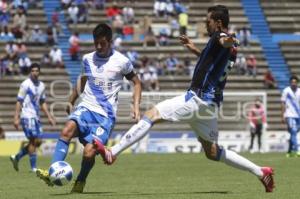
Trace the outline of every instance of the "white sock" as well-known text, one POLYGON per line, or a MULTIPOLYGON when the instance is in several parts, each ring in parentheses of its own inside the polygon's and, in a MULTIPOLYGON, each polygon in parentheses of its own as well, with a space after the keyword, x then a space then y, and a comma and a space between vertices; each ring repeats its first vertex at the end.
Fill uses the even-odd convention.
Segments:
POLYGON ((129 129, 122 137, 119 143, 118 143, 111 148, 112 155, 115 156, 122 152, 124 150, 132 145, 141 139, 146 135, 148 130, 150 129, 152 125, 151 120, 150 122, 148 118, 143 118, 136 124, 129 129))
POLYGON ((220 161, 221 161, 228 165, 239 169, 248 171, 259 177, 261 177, 263 176, 263 172, 261 171, 261 167, 258 166, 252 162, 245 158, 239 155, 233 151, 229 150, 223 149, 221 154, 220 161))

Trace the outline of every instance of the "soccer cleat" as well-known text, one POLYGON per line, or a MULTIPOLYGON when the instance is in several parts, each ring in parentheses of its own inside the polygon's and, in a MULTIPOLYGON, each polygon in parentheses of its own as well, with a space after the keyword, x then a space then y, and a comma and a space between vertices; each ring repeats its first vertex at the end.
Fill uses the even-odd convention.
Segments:
POLYGON ((93 142, 94 145, 97 151, 101 156, 105 164, 109 165, 113 164, 116 159, 116 156, 113 156, 110 150, 105 148, 105 146, 98 140, 94 139, 93 142))
POLYGON ((33 168, 30 170, 32 173, 36 173, 37 169, 38 168, 33 168))
POLYGON ((76 180, 73 185, 71 192, 72 193, 83 193, 83 190, 85 186, 86 182, 84 181, 78 181, 76 180))
POLYGON ((44 181, 48 186, 54 186, 54 185, 50 180, 49 174, 47 170, 37 169, 36 168, 36 173, 37 177, 38 177, 44 181))
POLYGON ((16 159, 15 155, 11 155, 10 158, 11 163, 12 161, 13 167, 16 171, 19 171, 18 162, 16 159))
POLYGON ((265 187, 265 191, 268 192, 273 192, 273 190, 275 187, 275 183, 273 178, 274 172, 272 168, 270 167, 262 167, 261 169, 263 173, 263 177, 260 180, 264 186, 265 187))

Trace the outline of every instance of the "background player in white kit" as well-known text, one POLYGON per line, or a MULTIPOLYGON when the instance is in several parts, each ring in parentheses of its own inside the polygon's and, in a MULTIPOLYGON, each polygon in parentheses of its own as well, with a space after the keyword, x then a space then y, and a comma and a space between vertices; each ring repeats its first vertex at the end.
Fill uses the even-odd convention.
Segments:
POLYGON ((153 108, 147 111, 142 119, 135 125, 121 138, 120 142, 108 150, 99 142, 95 143, 104 160, 108 164, 112 164, 117 155, 137 141, 144 137, 153 125, 158 122, 163 120, 174 121, 187 121, 196 134, 203 148, 208 159, 216 161, 220 161, 226 164, 239 169, 248 171, 258 177, 265 187, 266 192, 272 192, 274 187, 273 174, 273 169, 269 167, 260 167, 245 158, 230 150, 225 149, 218 145, 218 129, 217 125, 218 107, 223 99, 223 90, 225 86, 227 75, 235 60, 235 45, 238 41, 228 33, 229 15, 228 9, 222 5, 218 5, 208 8, 207 20, 206 25, 210 39, 202 52, 196 48, 190 39, 184 35, 180 37, 181 43, 199 57, 195 68, 190 87, 185 94, 159 103, 153 108))
MULTIPOLYGON (((70 140, 74 137, 78 137, 80 142, 84 145, 83 158, 82 157, 81 169, 73 187, 71 192, 82 193, 86 182, 87 177, 94 165, 97 152, 93 144, 95 139, 105 145, 115 124, 118 99, 118 93, 121 89, 123 78, 125 77, 133 82, 134 86, 133 105, 133 116, 137 121, 140 117, 139 106, 141 94, 141 83, 137 76, 133 71, 133 67, 129 59, 116 50, 112 49, 112 29, 106 24, 98 24, 93 31, 94 43, 96 51, 83 55, 83 73, 77 85, 77 89, 74 89, 69 101, 73 106, 81 91, 83 91, 81 98, 82 99, 71 114, 63 130, 61 131, 51 163, 64 160, 67 154, 70 140)), ((49 179, 48 170, 37 169, 37 175, 49 185, 53 186, 49 179)))
POLYGON ((16 107, 14 118, 14 126, 18 131, 20 122, 26 137, 30 142, 25 146, 15 155, 10 156, 10 160, 12 161, 14 169, 17 171, 19 170, 18 163, 21 158, 28 154, 32 171, 36 172, 36 165, 37 157, 36 150, 41 144, 42 128, 40 120, 40 116, 39 111, 40 107, 47 117, 51 125, 55 125, 55 120, 48 111, 47 105, 46 103, 45 86, 43 82, 39 80, 40 70, 40 65, 36 63, 33 63, 30 68, 30 76, 25 80, 21 83, 17 98, 16 107), (21 116, 19 115, 21 111, 21 116))
POLYGON ((296 76, 291 76, 290 79, 290 86, 287 87, 283 90, 281 99, 282 105, 282 122, 287 124, 287 128, 290 135, 289 146, 288 151, 286 156, 291 157, 300 156, 300 154, 298 150, 298 146, 297 135, 299 131, 300 125, 300 90, 298 87, 298 77, 296 76))

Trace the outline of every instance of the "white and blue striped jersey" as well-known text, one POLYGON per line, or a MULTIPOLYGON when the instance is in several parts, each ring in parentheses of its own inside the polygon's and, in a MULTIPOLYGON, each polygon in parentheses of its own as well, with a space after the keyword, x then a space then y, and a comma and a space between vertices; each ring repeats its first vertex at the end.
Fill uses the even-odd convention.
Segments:
POLYGON ((300 118, 300 90, 298 87, 296 91, 297 92, 293 92, 291 88, 292 87, 286 87, 283 91, 282 93, 281 100, 285 105, 285 110, 284 117, 287 118, 300 118))
POLYGON ((34 118, 39 119, 39 115, 40 103, 44 101, 45 101, 46 97, 45 92, 45 86, 43 82, 39 81, 38 80, 35 84, 31 79, 32 78, 28 78, 21 83, 18 94, 17 99, 21 104, 22 105, 21 118, 34 118))
POLYGON ((82 106, 92 111, 100 114, 111 119, 115 119, 117 109, 118 99, 118 93, 121 88, 124 76, 132 72, 133 70, 133 66, 127 57, 115 50, 113 50, 110 56, 106 58, 100 57, 95 51, 91 53, 83 55, 83 75, 86 75, 88 79, 87 80, 84 90, 81 96, 81 101, 77 106, 82 106))

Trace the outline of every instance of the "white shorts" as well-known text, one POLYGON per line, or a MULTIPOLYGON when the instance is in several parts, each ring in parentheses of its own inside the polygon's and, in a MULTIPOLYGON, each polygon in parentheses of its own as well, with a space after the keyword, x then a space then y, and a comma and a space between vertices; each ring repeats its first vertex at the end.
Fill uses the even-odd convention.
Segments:
POLYGON ((190 124, 191 128, 193 129, 197 136, 205 140, 209 141, 213 143, 217 143, 218 137, 218 125, 217 127, 218 108, 214 105, 209 104, 202 100, 192 91, 187 91, 185 94, 169 99, 159 103, 155 107, 159 112, 162 119, 169 121, 184 121, 190 124))

